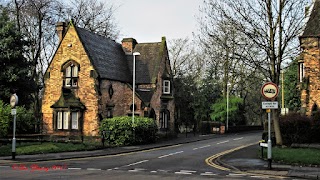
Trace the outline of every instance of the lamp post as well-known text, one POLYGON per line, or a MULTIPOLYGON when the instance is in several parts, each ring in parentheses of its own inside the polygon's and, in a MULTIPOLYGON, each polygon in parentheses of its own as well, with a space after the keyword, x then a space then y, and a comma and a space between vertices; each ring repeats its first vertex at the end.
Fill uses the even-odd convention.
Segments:
POLYGON ((138 52, 134 52, 133 55, 133 92, 132 99, 133 103, 132 108, 132 127, 134 127, 134 120, 135 104, 135 72, 136 74, 135 70, 136 72, 135 68, 136 64, 135 66, 136 56, 138 56, 141 54, 138 52))
POLYGON ((227 83, 227 114, 226 127, 226 131, 228 131, 229 124, 228 126, 229 122, 229 111, 228 113, 229 109, 229 86, 231 86, 231 84, 229 83, 227 83))

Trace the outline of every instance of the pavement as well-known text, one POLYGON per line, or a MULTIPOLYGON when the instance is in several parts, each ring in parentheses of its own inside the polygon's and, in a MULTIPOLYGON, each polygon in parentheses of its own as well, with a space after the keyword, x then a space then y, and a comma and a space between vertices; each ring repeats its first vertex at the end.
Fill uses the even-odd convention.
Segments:
MULTIPOLYGON (((234 172, 239 172, 252 175, 265 175, 307 179, 320 179, 320 167, 307 167, 288 165, 273 162, 271 170, 268 167, 268 162, 260 158, 259 150, 260 148, 257 141, 257 144, 246 147, 223 155, 215 159, 215 163, 227 168, 234 172)), ((0 157, 0 166, 3 165, 22 162, 31 162, 55 160, 97 156, 112 155, 123 153, 127 153, 169 146, 188 143, 215 138, 228 135, 215 135, 217 134, 204 135, 189 133, 191 134, 179 134, 177 138, 169 139, 152 144, 132 146, 119 147, 107 148, 99 150, 88 151, 72 152, 54 153, 31 155, 18 155, 14 161, 11 156, 6 156, 0 157)))

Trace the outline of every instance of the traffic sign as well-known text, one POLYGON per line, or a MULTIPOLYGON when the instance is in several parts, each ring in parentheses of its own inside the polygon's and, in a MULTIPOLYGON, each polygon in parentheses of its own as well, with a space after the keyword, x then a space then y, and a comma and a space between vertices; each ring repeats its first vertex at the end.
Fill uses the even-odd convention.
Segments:
POLYGON ((262 109, 278 109, 278 102, 276 101, 264 101, 266 102, 262 102, 262 109))
POLYGON ((276 98, 278 96, 279 90, 277 85, 271 82, 268 82, 264 84, 261 89, 261 93, 267 101, 268 100, 272 100, 276 98))

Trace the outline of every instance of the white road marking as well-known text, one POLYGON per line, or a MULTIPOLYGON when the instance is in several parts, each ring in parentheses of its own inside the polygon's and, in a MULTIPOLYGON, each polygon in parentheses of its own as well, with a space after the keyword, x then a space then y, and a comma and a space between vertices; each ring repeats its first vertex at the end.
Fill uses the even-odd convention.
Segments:
POLYGON ((10 166, 0 166, 0 168, 10 168, 10 166))
POLYGON ((197 147, 199 148, 195 148, 192 150, 196 150, 209 147, 212 145, 205 145, 207 146, 197 147))
POLYGON ((130 172, 137 172, 147 170, 145 169, 140 168, 136 168, 132 170, 127 170, 130 172))
POLYGON ((170 156, 182 153, 185 151, 180 151, 178 152, 172 153, 158 157, 159 159, 170 156))
POLYGON ((175 172, 175 174, 181 174, 188 175, 192 175, 192 173, 184 172, 175 172))
POLYGON ((100 171, 102 169, 92 168, 87 168, 87 170, 94 171, 98 171, 99 170, 100 171))
POLYGON ((144 160, 134 163, 124 166, 125 167, 127 167, 139 164, 149 161, 150 160, 144 160))
POLYGON ((243 139, 243 137, 241 137, 239 138, 232 139, 235 141, 243 139))
POLYGON ((248 176, 245 174, 240 174, 230 173, 226 176, 248 176))
POLYGON ((152 173, 157 173, 157 171, 149 171, 152 173))
POLYGON ((81 170, 81 168, 68 168, 68 170, 81 170))
POLYGON ((192 173, 196 173, 198 171, 188 170, 180 170, 180 172, 192 173))
POLYGON ((202 173, 199 175, 206 176, 214 176, 218 175, 211 172, 204 172, 206 173, 202 173))
POLYGON ((223 141, 216 144, 221 144, 229 142, 229 140, 225 141, 223 141))

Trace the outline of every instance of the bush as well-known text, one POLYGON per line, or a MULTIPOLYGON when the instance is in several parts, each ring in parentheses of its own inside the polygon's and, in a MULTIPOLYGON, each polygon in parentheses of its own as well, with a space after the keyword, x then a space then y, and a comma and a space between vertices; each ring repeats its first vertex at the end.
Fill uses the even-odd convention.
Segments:
POLYGON ((281 131, 284 144, 290 145, 293 143, 311 143, 312 141, 312 136, 313 132, 312 131, 312 124, 313 124, 310 118, 306 116, 302 116, 299 114, 295 113, 291 113, 287 115, 280 117, 280 122, 279 120, 280 125, 280 129, 281 131))
POLYGON ((0 100, 0 137, 4 137, 8 135, 9 128, 10 124, 11 115, 10 114, 11 110, 10 106, 3 103, 4 102, 0 100))
MULTIPOLYGON (((34 119, 33 113, 27 110, 23 107, 19 107, 15 108, 17 109, 16 124, 16 132, 17 134, 34 133, 34 129, 36 122, 35 117, 34 119)), ((13 117, 11 114, 11 109, 10 105, 4 104, 0 99, 0 137, 4 137, 8 135, 13 133, 13 117)))
POLYGON ((132 119, 133 118, 128 116, 125 116, 121 117, 116 117, 108 119, 104 119, 101 124, 100 131, 101 132, 105 131, 107 136, 107 140, 111 144, 118 146, 138 144, 149 143, 154 142, 156 138, 157 127, 153 119, 149 118, 139 117, 135 117, 135 122, 134 127, 135 131, 133 133, 132 119))

